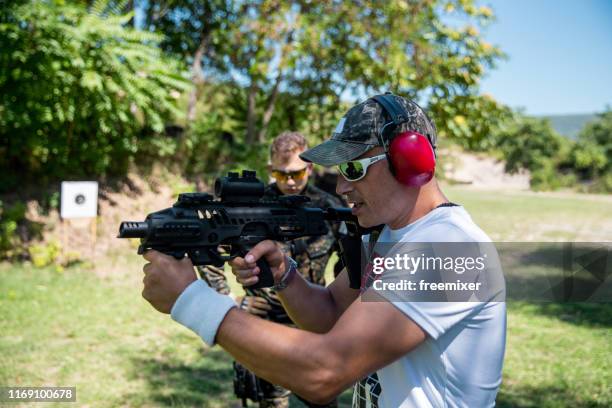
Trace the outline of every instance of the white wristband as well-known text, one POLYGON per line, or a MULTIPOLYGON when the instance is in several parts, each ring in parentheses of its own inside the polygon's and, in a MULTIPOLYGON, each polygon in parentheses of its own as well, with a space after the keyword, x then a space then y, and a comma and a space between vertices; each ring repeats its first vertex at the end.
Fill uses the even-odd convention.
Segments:
POLYGON ((215 344, 215 339, 217 331, 225 316, 231 308, 236 307, 236 303, 229 296, 220 294, 210 287, 202 280, 196 280, 188 286, 178 298, 172 308, 171 313, 172 319, 190 329, 200 336, 207 345, 212 346, 215 344))

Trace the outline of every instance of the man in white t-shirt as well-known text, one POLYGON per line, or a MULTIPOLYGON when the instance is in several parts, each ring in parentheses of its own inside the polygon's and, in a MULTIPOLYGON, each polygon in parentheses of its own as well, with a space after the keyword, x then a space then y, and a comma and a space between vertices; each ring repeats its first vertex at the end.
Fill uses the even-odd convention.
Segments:
MULTIPOLYGON (((258 319, 237 309, 229 297, 218 294, 197 278, 188 259, 179 261, 154 251, 147 252, 143 296, 159 311, 172 314, 172 318, 194 331, 209 345, 217 343, 259 376, 289 389, 314 403, 325 403, 356 382, 353 406, 408 407, 493 407, 500 384, 505 344, 505 304, 499 301, 499 293, 456 301, 452 292, 448 301, 424 297, 415 300, 403 297, 406 292, 394 290, 378 291, 371 276, 373 257, 363 273, 361 289, 351 289, 349 274, 345 270, 326 288, 311 285, 297 273, 295 263, 284 255, 274 242, 262 241, 243 258, 232 260, 233 272, 243 285, 255 284, 260 271, 255 262, 263 256, 272 270, 278 294, 287 312, 300 329, 291 328, 258 319)), ((378 277, 385 283, 402 278, 419 277, 415 284, 434 274, 426 274, 426 259, 457 250, 436 243, 486 243, 491 241, 474 223, 463 208, 450 203, 439 188, 434 175, 436 134, 434 125, 415 102, 393 95, 378 95, 350 109, 340 122, 331 139, 303 153, 301 159, 327 166, 337 166, 342 176, 338 177, 337 190, 352 204, 353 212, 362 227, 385 225, 376 243, 372 242, 373 254, 391 258, 406 254, 396 244, 428 246, 413 256, 423 262, 409 270, 390 266, 378 277)), ((451 260, 451 272, 463 276, 464 263, 452 265, 461 256, 451 260)), ((470 285, 487 279, 485 267, 470 285)))

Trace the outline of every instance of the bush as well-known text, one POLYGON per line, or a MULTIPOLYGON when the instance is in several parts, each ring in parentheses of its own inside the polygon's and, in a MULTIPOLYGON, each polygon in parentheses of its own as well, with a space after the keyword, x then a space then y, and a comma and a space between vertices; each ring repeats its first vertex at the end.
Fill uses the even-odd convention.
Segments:
POLYGON ((580 134, 576 142, 570 140, 556 133, 545 119, 530 118, 517 114, 494 137, 494 144, 506 162, 506 170, 512 173, 524 169, 531 171, 531 187, 536 190, 551 190, 583 184, 583 190, 595 192, 611 192, 612 176, 612 112, 606 112, 596 121, 587 125, 580 134))
POLYGON ((608 172, 607 174, 598 177, 591 188, 591 192, 604 193, 612 193, 612 173, 608 172))
POLYGON ((34 266, 40 268, 53 264, 57 262, 61 254, 61 247, 58 241, 52 241, 51 242, 31 245, 28 248, 28 252, 31 260, 34 266))
POLYGON ((538 191, 555 190, 561 188, 575 186, 577 181, 576 175, 571 172, 567 172, 563 173, 555 164, 553 160, 544 160, 538 168, 531 172, 530 186, 533 190, 538 191))
POLYGON ((96 1, 89 11, 80 3, 67 4, 62 1, 29 1, 11 5, 0 14, 0 193, 14 190, 26 184, 44 185, 60 179, 120 174, 126 170, 129 159, 138 150, 138 139, 163 130, 164 122, 174 115, 181 115, 176 106, 177 95, 189 85, 181 76, 183 66, 161 54, 157 46, 161 39, 159 35, 129 28, 128 21, 134 17, 131 13, 122 15, 105 12, 104 1, 96 1))
POLYGON ((523 169, 533 172, 540 170, 547 172, 553 171, 557 165, 565 161, 565 154, 571 150, 571 141, 556 133, 547 120, 525 117, 518 115, 499 132, 495 135, 496 146, 501 152, 506 161, 506 171, 513 173, 523 169))
POLYGON ((26 219, 26 205, 20 202, 9 204, 0 200, 0 259, 7 259, 14 260, 22 257, 26 252, 27 242, 32 239, 40 238, 42 234, 42 224, 33 222, 26 219))
POLYGON ((184 133, 180 138, 165 138, 163 142, 157 142, 166 145, 166 149, 175 151, 173 158, 176 163, 181 163, 181 171, 189 177, 205 178, 209 183, 215 178, 224 174, 228 171, 236 171, 244 169, 256 170, 259 176, 263 178, 268 159, 268 144, 257 144, 247 145, 241 136, 223 129, 223 121, 218 113, 208 113, 199 116, 184 133))
POLYGON ((605 113, 599 114, 596 120, 586 125, 579 135, 576 142, 576 148, 573 152, 571 158, 572 164, 579 173, 582 180, 591 181, 586 191, 599 192, 612 192, 612 110, 608 109, 605 113))

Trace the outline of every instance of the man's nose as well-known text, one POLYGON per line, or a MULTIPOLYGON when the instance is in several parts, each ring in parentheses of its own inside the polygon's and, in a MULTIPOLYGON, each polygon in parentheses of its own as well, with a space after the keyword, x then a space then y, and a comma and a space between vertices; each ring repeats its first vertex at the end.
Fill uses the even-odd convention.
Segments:
POLYGON ((345 179, 341 174, 338 174, 337 178, 336 187, 336 193, 339 195, 345 195, 347 194, 353 190, 352 184, 345 179))
POLYGON ((292 186, 296 184, 294 179, 291 176, 287 178, 287 185, 288 185, 292 186))

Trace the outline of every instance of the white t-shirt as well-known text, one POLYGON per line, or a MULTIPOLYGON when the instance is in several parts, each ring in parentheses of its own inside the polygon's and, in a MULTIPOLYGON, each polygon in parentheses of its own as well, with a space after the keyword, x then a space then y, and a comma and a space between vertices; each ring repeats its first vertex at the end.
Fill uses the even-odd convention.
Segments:
MULTIPOLYGON (((354 398, 354 406, 405 407, 493 407, 501 379, 506 337, 506 308, 504 302, 399 302, 391 300, 394 305, 422 328, 428 335, 425 341, 409 353, 377 372, 381 387, 369 383, 366 388, 377 391, 380 395, 371 395, 365 403, 354 398)), ((476 225, 462 206, 437 208, 415 222, 395 231, 385 226, 378 239, 374 251, 387 242, 490 242, 490 238, 476 225)))

